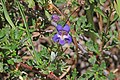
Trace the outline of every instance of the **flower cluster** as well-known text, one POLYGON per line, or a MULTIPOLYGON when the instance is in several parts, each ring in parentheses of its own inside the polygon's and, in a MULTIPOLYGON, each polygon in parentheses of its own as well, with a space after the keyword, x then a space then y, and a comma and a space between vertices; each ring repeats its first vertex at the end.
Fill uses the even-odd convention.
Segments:
POLYGON ((57 28, 57 32, 52 39, 53 39, 54 42, 59 42, 59 44, 64 45, 66 43, 70 44, 72 42, 72 38, 69 33, 70 29, 70 27, 66 24, 63 28, 59 23, 56 28, 57 28))

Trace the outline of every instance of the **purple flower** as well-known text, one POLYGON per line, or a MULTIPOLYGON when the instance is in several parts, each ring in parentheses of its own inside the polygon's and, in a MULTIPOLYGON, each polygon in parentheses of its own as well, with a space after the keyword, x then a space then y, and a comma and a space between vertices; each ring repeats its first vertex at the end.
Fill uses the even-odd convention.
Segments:
POLYGON ((52 20, 56 22, 60 20, 58 19, 60 19, 58 15, 52 15, 52 20))
POLYGON ((53 38, 52 38, 54 42, 58 42, 62 45, 66 44, 64 43, 69 43, 69 45, 72 41, 72 38, 69 33, 70 29, 70 27, 66 24, 63 28, 61 25, 57 25, 57 32, 58 30, 57 34, 55 34, 53 38))

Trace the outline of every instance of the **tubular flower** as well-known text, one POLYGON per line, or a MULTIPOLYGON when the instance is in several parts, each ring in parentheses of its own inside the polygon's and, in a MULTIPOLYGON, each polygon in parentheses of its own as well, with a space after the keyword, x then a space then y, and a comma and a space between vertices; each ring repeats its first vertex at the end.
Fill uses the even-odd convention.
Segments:
POLYGON ((52 14, 52 20, 56 22, 59 21, 60 17, 59 19, 59 16, 54 14, 53 16, 52 14))
POLYGON ((64 45, 66 43, 70 44, 72 42, 72 38, 69 33, 70 29, 70 27, 66 24, 63 28, 61 25, 57 25, 57 31, 58 31, 54 36, 53 38, 52 38, 54 42, 59 42, 59 44, 64 45))

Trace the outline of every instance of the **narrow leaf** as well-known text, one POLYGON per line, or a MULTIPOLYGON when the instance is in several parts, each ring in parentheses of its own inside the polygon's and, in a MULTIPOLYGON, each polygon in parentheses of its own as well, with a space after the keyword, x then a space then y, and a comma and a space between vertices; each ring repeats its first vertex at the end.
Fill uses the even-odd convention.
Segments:
POLYGON ((5 5, 4 4, 4 0, 1 0, 1 2, 3 9, 5 17, 8 22, 12 27, 14 30, 15 28, 15 26, 10 17, 8 13, 5 5))
POLYGON ((104 17, 106 18, 106 17, 103 12, 99 7, 97 7, 93 10, 98 13, 104 17))

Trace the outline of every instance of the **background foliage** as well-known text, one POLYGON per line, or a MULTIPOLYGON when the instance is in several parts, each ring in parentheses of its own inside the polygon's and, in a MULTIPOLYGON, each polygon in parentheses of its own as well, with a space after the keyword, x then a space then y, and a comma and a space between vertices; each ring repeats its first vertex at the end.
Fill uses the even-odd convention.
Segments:
POLYGON ((27 80, 31 79, 40 80, 118 80, 120 79, 119 75, 120 65, 120 24, 119 19, 120 21, 120 0, 1 0, 0 3, 0 79, 5 80, 27 80), (67 45, 67 43, 63 46, 53 41, 52 38, 57 32, 56 27, 57 24, 61 24, 63 26, 67 23, 70 27, 70 34, 72 37, 72 43, 67 45), (51 17, 55 14, 61 18, 58 22, 53 21, 51 17))

